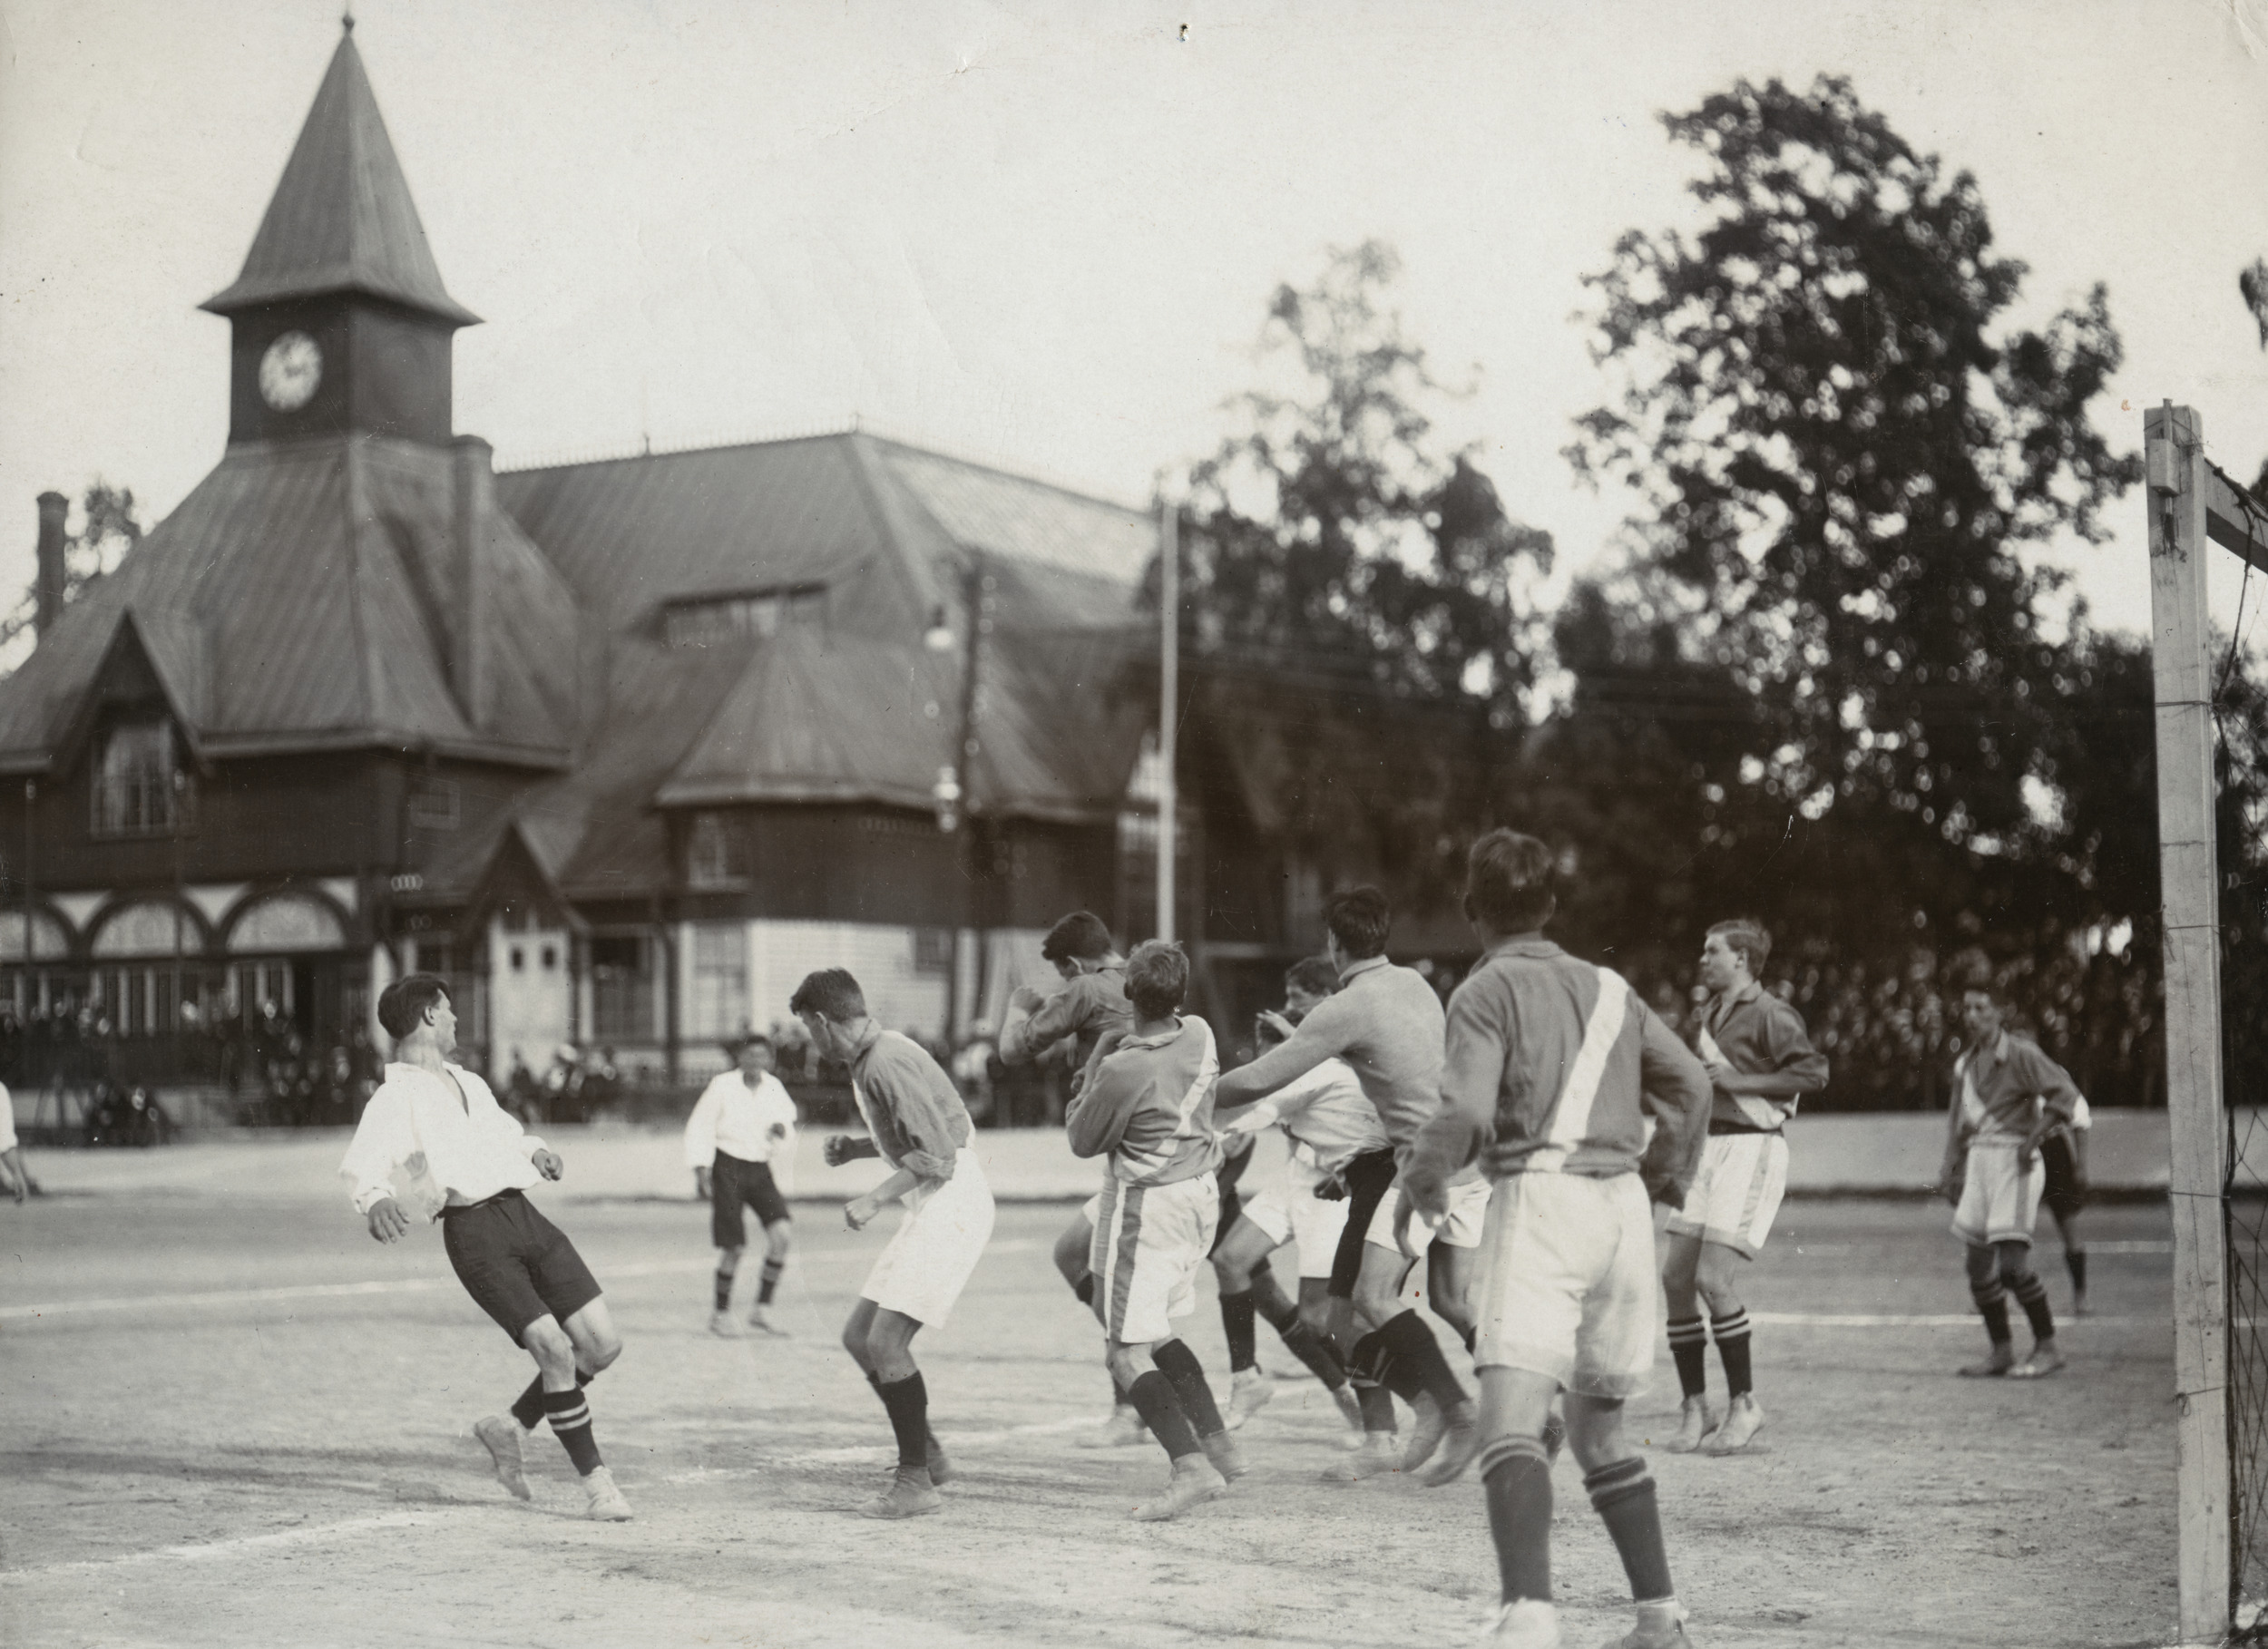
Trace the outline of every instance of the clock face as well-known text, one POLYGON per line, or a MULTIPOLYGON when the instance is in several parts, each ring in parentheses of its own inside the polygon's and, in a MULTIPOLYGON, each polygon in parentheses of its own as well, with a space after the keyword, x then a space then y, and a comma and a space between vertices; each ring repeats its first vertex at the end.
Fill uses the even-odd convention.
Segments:
POLYGON ((322 378, 322 356, 317 344, 308 334, 294 330, 277 337, 265 352, 259 370, 259 386, 264 401, 278 412, 292 412, 303 406, 311 399, 322 378))

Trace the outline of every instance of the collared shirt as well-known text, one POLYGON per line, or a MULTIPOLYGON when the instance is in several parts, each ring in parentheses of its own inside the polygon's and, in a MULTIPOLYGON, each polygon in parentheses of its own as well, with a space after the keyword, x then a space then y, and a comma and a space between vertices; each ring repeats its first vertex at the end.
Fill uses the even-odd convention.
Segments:
POLYGON ((792 1156, 798 1115, 793 1099, 773 1073, 762 1072, 752 1088, 737 1068, 719 1074, 708 1083, 688 1118, 684 1135, 686 1159, 690 1167, 709 1167, 719 1152, 748 1162, 769 1162, 777 1153, 792 1156), (786 1127, 786 1136, 775 1140, 770 1131, 776 1127, 786 1127))
POLYGON ((440 1076, 413 1064, 388 1063, 384 1081, 368 1101, 338 1171, 349 1185, 355 1208, 365 1215, 381 1199, 395 1195, 391 1174, 422 1149, 431 1176, 446 1191, 452 1206, 480 1202, 508 1189, 527 1189, 542 1180, 530 1158, 545 1145, 500 1106, 482 1078, 451 1063, 440 1076))
POLYGON ((1386 1149, 1390 1142, 1353 1068, 1334 1056, 1278 1089, 1238 1117, 1229 1131, 1256 1132, 1270 1125, 1279 1126, 1309 1163, 1333 1173, 1358 1154, 1386 1149))
POLYGON ((945 1072, 928 1053, 903 1034, 885 1030, 871 1022, 850 1063, 854 1098, 882 1157, 894 1169, 904 1168, 930 1180, 943 1181, 953 1178, 957 1151, 971 1140, 973 1127, 963 1100, 945 1072))
POLYGON ((1658 1201, 1667 1188, 1690 1186, 1705 1132, 1712 1089, 1703 1065, 1618 974, 1575 959, 1541 936, 1528 933, 1495 943, 1450 1000, 1442 1111, 1422 1132, 1404 1181, 1431 1189, 1451 1179, 1458 1167, 1478 1156, 1491 1180, 1524 1172, 1560 1172, 1603 1177, 1640 1171, 1658 1201), (1645 1129, 1649 1117, 1656 1126, 1650 1146, 1645 1129))
POLYGON ((1713 1049, 1736 1071, 1758 1078, 1759 1094, 1736 1096, 1720 1090, 1714 1091, 1711 1121, 1741 1129, 1778 1130, 1794 1113, 1803 1093, 1817 1093, 1828 1082, 1829 1061, 1811 1045, 1802 1016, 1794 1007, 1751 979, 1734 992, 1716 994, 1706 1006, 1696 1043, 1705 1060, 1713 1049))
POLYGON ((1388 1138, 1401 1153, 1440 1106, 1445 1017, 1439 999, 1422 975, 1378 957, 1358 960, 1343 970, 1340 990, 1315 1005, 1287 1040, 1223 1078, 1230 1090, 1222 1102, 1241 1104, 1272 1092, 1331 1057, 1339 1056, 1354 1070, 1388 1138))
POLYGON ((1124 966, 1113 964, 1071 978, 1061 989, 1042 1000, 1024 1020, 1006 1026, 1000 1038, 998 1050, 1002 1061, 1012 1064, 1036 1059, 1066 1038, 1072 1040, 1073 1071, 1083 1071, 1100 1039, 1112 1029, 1130 1029, 1135 1018, 1124 990, 1124 966))
POLYGON ((1094 1066, 1065 1119, 1071 1153, 1082 1158, 1109 1154, 1110 1176, 1122 1183, 1152 1186, 1190 1179, 1218 1167, 1222 1152, 1211 1131, 1215 1085, 1219 1067, 1214 1035, 1204 1019, 1185 1015, 1171 1029, 1147 1036, 1129 1036, 1094 1066))
POLYGON ((1989 1044, 1963 1052, 1955 1064, 1957 1094, 1949 1122, 1949 1155, 1965 1143, 2027 1141, 2038 1132, 2070 1124, 2080 1097, 2069 1076, 2031 1040, 2003 1029, 1989 1044))

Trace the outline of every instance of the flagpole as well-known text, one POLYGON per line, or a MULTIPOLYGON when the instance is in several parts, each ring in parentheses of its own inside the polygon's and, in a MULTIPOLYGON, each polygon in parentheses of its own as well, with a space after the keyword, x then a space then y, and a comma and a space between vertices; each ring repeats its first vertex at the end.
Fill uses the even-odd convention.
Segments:
POLYGON ((1156 935, 1169 942, 1175 938, 1176 874, 1178 864, 1178 806, 1176 768, 1179 586, 1177 509, 1172 501, 1161 493, 1159 503, 1160 610, 1160 691, 1158 747, 1159 761, 1156 935))

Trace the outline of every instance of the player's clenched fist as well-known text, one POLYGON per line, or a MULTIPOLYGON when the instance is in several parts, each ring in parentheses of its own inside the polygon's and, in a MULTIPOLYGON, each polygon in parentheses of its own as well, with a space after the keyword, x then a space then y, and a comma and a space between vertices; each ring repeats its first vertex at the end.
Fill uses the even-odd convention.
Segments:
POLYGON ((395 1199, 386 1196, 372 1205, 367 1216, 369 1231, 374 1239, 385 1244, 395 1242, 406 1234, 408 1229, 408 1218, 395 1199))
POLYGON ((823 1153, 826 1163, 830 1166, 841 1166, 853 1158, 855 1141, 852 1136, 839 1134, 827 1137, 824 1143, 823 1153))

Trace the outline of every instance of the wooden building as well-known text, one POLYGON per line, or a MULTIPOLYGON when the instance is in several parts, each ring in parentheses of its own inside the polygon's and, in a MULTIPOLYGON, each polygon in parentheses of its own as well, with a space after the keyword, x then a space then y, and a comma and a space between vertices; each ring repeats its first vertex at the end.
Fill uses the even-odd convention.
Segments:
MULTIPOLYGON (((0 1000, 20 1014, 90 1002, 126 1039, 275 1010, 318 1045, 366 1022, 376 990, 410 967, 451 976, 469 1039, 500 1069, 516 1052, 539 1069, 557 1042, 612 1045, 621 1064, 688 1076, 720 1062, 719 1038, 783 1018, 790 989, 811 966, 851 966, 885 1021, 938 1036, 998 1014, 1014 983, 1048 982, 1036 938, 1061 911, 1084 905, 1146 931, 1158 830, 1143 760, 1150 713, 1121 678, 1146 638, 1137 595, 1154 535, 1140 512, 863 433, 495 473, 488 444, 453 426, 451 341, 476 318, 445 290, 350 34, 341 40, 238 280, 203 305, 232 327, 229 444, 216 467, 112 573, 52 615, 30 659, 0 687, 0 1000)), ((1283 902, 1242 886, 1234 925, 1239 955, 1283 952, 1283 902)), ((1206 819, 1184 818, 1185 934, 1206 932, 1206 819)), ((57 577, 63 501, 42 499, 43 579, 57 577)))

